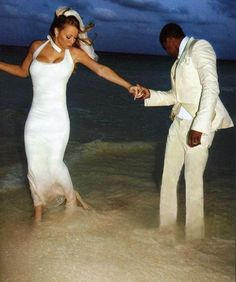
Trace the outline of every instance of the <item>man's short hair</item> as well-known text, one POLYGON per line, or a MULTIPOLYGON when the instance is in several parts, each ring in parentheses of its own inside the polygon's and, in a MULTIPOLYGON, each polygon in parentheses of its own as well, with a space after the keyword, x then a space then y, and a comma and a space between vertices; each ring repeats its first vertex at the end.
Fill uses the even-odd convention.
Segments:
POLYGON ((160 43, 163 47, 168 37, 181 38, 185 37, 185 34, 182 29, 178 24, 174 23, 167 23, 162 29, 159 36, 160 43))

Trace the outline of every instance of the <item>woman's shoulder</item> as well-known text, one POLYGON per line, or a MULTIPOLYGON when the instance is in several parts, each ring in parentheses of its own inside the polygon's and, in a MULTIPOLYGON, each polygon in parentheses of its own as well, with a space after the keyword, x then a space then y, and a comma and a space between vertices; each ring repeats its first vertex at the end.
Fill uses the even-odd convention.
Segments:
POLYGON ((75 47, 71 47, 69 50, 74 62, 76 63, 80 62, 81 59, 84 59, 89 58, 86 52, 84 52, 81 48, 75 47))
POLYGON ((73 47, 69 48, 69 49, 72 56, 77 56, 81 54, 81 52, 83 52, 80 48, 76 47, 73 47))
POLYGON ((30 45, 30 50, 33 54, 44 42, 45 44, 45 40, 37 40, 33 41, 30 45))

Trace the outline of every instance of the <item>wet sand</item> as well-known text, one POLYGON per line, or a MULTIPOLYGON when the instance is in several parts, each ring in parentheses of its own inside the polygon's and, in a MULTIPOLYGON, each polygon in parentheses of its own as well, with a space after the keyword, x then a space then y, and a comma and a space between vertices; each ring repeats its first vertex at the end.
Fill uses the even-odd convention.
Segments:
POLYGON ((46 212, 44 219, 41 224, 35 225, 30 221, 31 209, 31 199, 26 191, 9 192, 1 201, 3 207, 8 206, 8 210, 2 211, 8 215, 1 217, 1 270, 0 281, 36 282, 43 281, 94 281, 98 282, 111 281, 203 281, 234 281, 234 241, 210 238, 198 241, 187 242, 180 238, 174 239, 171 234, 159 234, 157 226, 157 198, 154 192, 140 191, 140 194, 120 190, 111 197, 98 192, 90 194, 88 198, 90 204, 97 207, 89 211, 84 211, 80 208, 72 214, 65 214, 63 207, 46 212))
POLYGON ((226 216, 224 220, 224 215, 233 209, 232 201, 228 200, 228 207, 220 206, 217 197, 213 192, 207 195, 206 206, 206 212, 207 234, 205 239, 190 241, 184 240, 183 223, 183 217, 179 221, 179 230, 174 236, 170 233, 160 233, 158 227, 159 192, 152 177, 152 170, 154 158, 148 148, 142 155, 128 149, 129 153, 113 153, 104 155, 102 151, 83 157, 83 151, 80 147, 80 159, 76 158, 76 151, 74 146, 68 153, 69 166, 76 185, 80 183, 80 192, 91 207, 90 211, 85 211, 79 208, 70 214, 66 213, 63 206, 54 209, 46 210, 43 221, 37 225, 32 222, 32 203, 29 191, 24 187, 11 191, 0 193, 1 208, 1 227, 0 231, 1 243, 1 250, 0 281, 34 282, 49 281, 65 282, 90 281, 100 282, 113 281, 149 282, 204 281, 234 281, 235 273, 235 255, 234 233, 232 225, 233 219, 226 216), (214 210, 214 202, 218 206, 214 210), (148 158, 143 157, 149 152, 148 158))

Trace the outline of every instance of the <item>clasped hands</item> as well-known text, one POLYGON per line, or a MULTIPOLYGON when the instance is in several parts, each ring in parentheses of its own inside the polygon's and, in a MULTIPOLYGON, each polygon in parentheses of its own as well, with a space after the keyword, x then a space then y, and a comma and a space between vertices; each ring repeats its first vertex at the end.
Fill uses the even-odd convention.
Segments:
POLYGON ((128 92, 129 90, 129 93, 133 95, 134 99, 134 100, 139 99, 145 99, 150 97, 150 93, 149 89, 142 86, 138 84, 137 85, 129 87, 128 92))

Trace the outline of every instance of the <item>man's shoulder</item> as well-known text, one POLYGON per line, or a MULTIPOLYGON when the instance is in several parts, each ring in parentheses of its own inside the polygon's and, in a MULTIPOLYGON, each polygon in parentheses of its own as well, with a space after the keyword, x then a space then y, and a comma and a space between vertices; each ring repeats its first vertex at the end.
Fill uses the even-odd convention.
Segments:
POLYGON ((192 52, 193 47, 195 49, 201 48, 202 46, 207 45, 208 41, 207 41, 203 39, 195 39, 194 37, 190 37, 188 40, 187 44, 186 45, 186 50, 188 54, 191 54, 192 52))
POLYGON ((189 56, 196 59, 202 57, 206 58, 207 57, 211 58, 215 58, 216 56, 214 49, 210 42, 204 39, 197 39, 191 47, 189 51, 189 56))
POLYGON ((194 39, 193 42, 194 40, 193 45, 193 47, 197 48, 200 47, 212 47, 211 43, 208 41, 204 39, 194 39))

